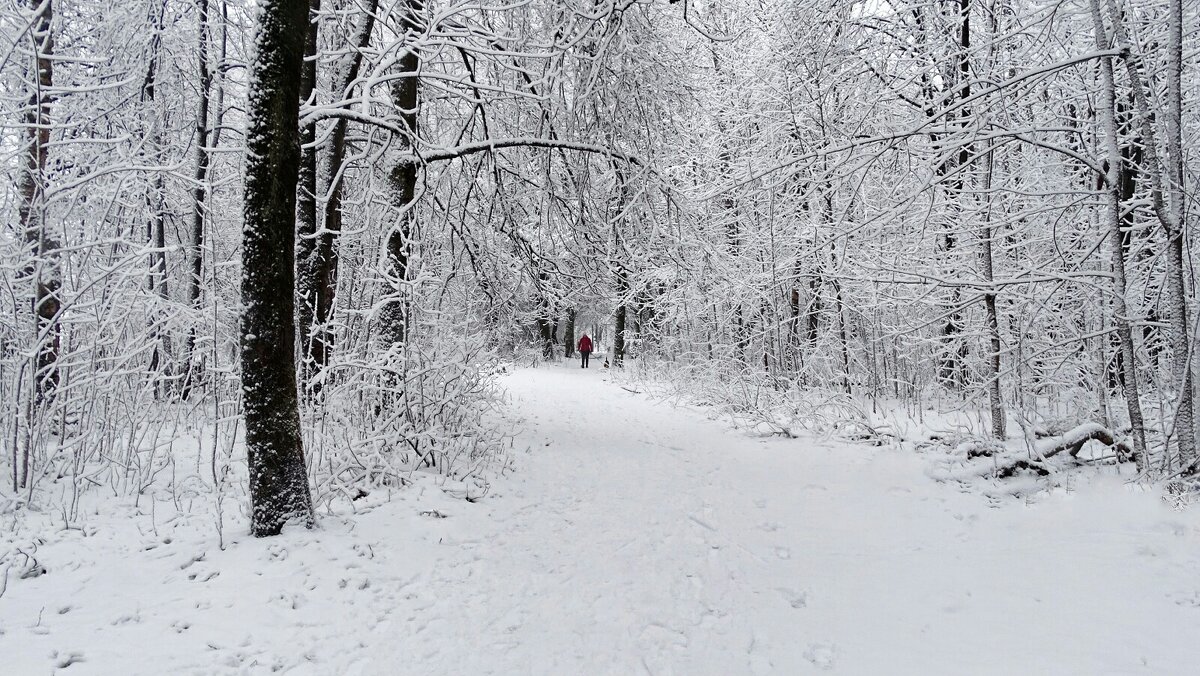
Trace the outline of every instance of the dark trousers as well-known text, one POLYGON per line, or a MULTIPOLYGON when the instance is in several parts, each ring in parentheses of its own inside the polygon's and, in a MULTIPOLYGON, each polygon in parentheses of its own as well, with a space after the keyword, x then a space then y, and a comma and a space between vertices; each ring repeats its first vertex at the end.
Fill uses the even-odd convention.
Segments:
POLYGON ((580 353, 582 362, 581 364, 581 368, 588 368, 589 360, 591 352, 589 351, 581 351, 580 353))

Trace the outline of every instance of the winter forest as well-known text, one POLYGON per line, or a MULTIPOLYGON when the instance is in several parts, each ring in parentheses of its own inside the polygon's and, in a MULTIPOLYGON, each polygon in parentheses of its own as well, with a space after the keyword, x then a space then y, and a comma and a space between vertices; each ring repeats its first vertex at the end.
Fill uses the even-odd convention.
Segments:
POLYGON ((1188 673, 1200 656, 1200 517, 1195 382, 1200 315, 1192 247, 1200 211, 1200 4, 1178 0, 2 0, 0 13, 0 615, 0 650, 20 673, 816 673, 1188 673))

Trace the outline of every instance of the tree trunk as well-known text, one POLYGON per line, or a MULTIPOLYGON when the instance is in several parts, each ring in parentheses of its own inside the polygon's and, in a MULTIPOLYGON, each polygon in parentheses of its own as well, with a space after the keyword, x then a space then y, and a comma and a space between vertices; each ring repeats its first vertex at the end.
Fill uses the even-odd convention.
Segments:
MULTIPOLYGON (((148 271, 148 288, 164 302, 168 300, 167 271, 165 236, 165 189, 162 171, 155 171, 152 190, 147 196, 147 205, 152 213, 147 224, 146 242, 151 249, 148 271)), ((153 166, 161 166, 163 161, 161 120, 155 104, 157 89, 158 62, 163 28, 163 7, 152 7, 150 19, 154 28, 148 67, 142 90, 142 101, 146 115, 149 152, 153 166)), ((163 316, 164 308, 159 306, 151 315, 151 331, 154 343, 150 366, 151 376, 155 382, 156 396, 163 396, 164 383, 159 374, 163 372, 170 373, 171 342, 164 326, 163 316)))
POLYGON ((616 292, 621 299, 615 313, 615 329, 613 339, 613 352, 612 367, 622 367, 626 354, 626 339, 627 307, 623 297, 628 293, 628 283, 625 270, 622 266, 618 268, 616 280, 616 292))
MULTIPOLYGON (((407 326, 410 307, 405 284, 409 276, 409 263, 412 243, 411 239, 416 218, 415 205, 418 165, 415 161, 404 161, 394 167, 391 173, 392 204, 401 210, 401 216, 387 236, 387 274, 392 284, 391 295, 381 311, 381 331, 386 341, 392 345, 402 343, 407 337, 407 326)), ((418 130, 419 80, 417 76, 420 60, 414 45, 410 44, 397 62, 400 76, 391 86, 393 102, 400 112, 401 125, 407 137, 404 141, 411 150, 416 148, 418 130)), ((419 18, 424 6, 424 0, 408 0, 403 24, 412 38, 420 28, 419 18)))
MULTIPOLYGON (((1113 320, 1118 338, 1126 403, 1132 431, 1134 460, 1140 473, 1148 469, 1144 424, 1137 378, 1136 357, 1126 302, 1127 288, 1122 227, 1122 200, 1121 169, 1123 160, 1119 144, 1115 114, 1115 84, 1111 58, 1100 59, 1101 88, 1098 114, 1105 139, 1106 169, 1103 184, 1107 200, 1105 217, 1112 254, 1113 284, 1112 293, 1113 320)), ((1091 10, 1094 28, 1094 43, 1098 51, 1108 49, 1108 40, 1099 6, 1100 0, 1091 0, 1091 10)), ((1100 386, 1106 389, 1107 383, 1102 381, 1100 386)))
POLYGON ((261 6, 256 54, 250 68, 242 262, 242 383, 250 484, 252 533, 258 537, 278 534, 289 520, 300 519, 310 526, 315 522, 302 445, 296 385, 294 297, 295 214, 300 155, 298 120, 299 89, 308 16, 308 0, 274 0, 261 6))
POLYGON ((1170 309, 1170 325, 1174 375, 1179 391, 1179 404, 1176 412, 1175 429, 1178 442, 1180 461, 1186 473, 1191 474, 1200 470, 1200 457, 1196 453, 1194 422, 1192 359, 1186 278, 1190 265, 1185 252, 1186 219, 1182 133, 1182 106, 1183 36, 1182 31, 1183 17, 1182 0, 1168 0, 1168 36, 1166 128, 1167 160, 1166 177, 1170 218, 1163 223, 1168 241, 1167 275, 1170 309))
MULTIPOLYGON (((26 129, 24 170, 20 175, 18 191, 20 195, 19 218, 31 260, 25 270, 25 276, 33 280, 32 306, 35 318, 35 332, 37 343, 34 380, 35 404, 39 407, 51 398, 59 382, 58 362, 61 329, 59 324, 61 275, 58 264, 58 243, 46 229, 44 219, 44 196, 50 134, 50 111, 53 43, 52 28, 53 3, 47 0, 44 5, 38 0, 30 0, 31 8, 43 10, 33 18, 31 35, 36 51, 33 67, 36 71, 25 117, 26 129)), ((24 479, 28 479, 29 469, 26 465, 24 479)))
MULTIPOLYGON (((336 245, 342 226, 343 166, 346 154, 348 123, 347 118, 339 117, 334 122, 321 173, 326 181, 324 206, 317 212, 322 215, 318 228, 315 223, 311 242, 300 240, 297 267, 298 297, 310 299, 298 314, 300 335, 306 337, 304 359, 312 370, 310 380, 330 362, 333 348, 327 326, 333 314, 334 300, 338 284, 338 260, 336 245)), ((372 34, 378 0, 369 0, 363 12, 364 18, 356 42, 356 49, 338 73, 332 87, 333 96, 344 98, 358 78, 363 57, 362 50, 366 48, 372 34)))
POLYGON ((1195 473, 1200 467, 1195 448, 1191 362, 1185 274, 1182 168, 1181 114, 1182 32, 1182 6, 1180 0, 1171 0, 1168 15, 1168 49, 1166 123, 1168 159, 1165 172, 1159 161, 1154 121, 1143 76, 1143 64, 1140 54, 1134 50, 1124 28, 1120 9, 1114 4, 1109 5, 1114 37, 1129 78, 1141 124, 1145 148, 1144 157, 1152 187, 1151 203, 1167 237, 1166 284, 1170 341, 1173 354, 1172 371, 1178 389, 1174 425, 1180 464, 1187 474, 1195 473), (1164 182, 1167 196, 1164 200, 1164 182))
POLYGON ((565 357, 570 358, 574 356, 575 348, 575 325, 577 313, 573 307, 567 310, 567 316, 564 331, 564 341, 565 357))
MULTIPOLYGON (((189 250, 188 302, 195 311, 201 308, 201 282, 203 270, 203 251, 207 210, 207 184, 210 161, 209 136, 209 116, 211 89, 213 74, 208 62, 209 0, 197 0, 198 15, 198 38, 199 102, 196 123, 197 155, 194 174, 193 201, 189 250)), ((190 394, 193 380, 199 367, 194 353, 196 331, 194 327, 189 330, 184 350, 185 368, 182 396, 186 399, 190 394)))
POLYGON ((839 327, 839 346, 842 365, 841 383, 843 391, 847 394, 852 394, 852 388, 850 380, 850 363, 846 323, 845 308, 842 296, 840 283, 835 279, 832 283, 837 308, 839 327))
MULTIPOLYGON (((966 180, 962 168, 972 160, 972 146, 965 139, 972 112, 966 103, 971 97, 969 56, 971 44, 971 13, 970 0, 958 0, 959 25, 957 49, 954 54, 955 64, 952 82, 958 87, 960 110, 953 117, 958 120, 958 131, 965 137, 959 140, 960 145, 956 160, 948 160, 939 167, 939 175, 946 175, 958 171, 958 175, 950 179, 947 191, 954 212, 959 212, 966 188, 966 180)), ((952 289, 946 322, 942 329, 943 350, 940 358, 938 378, 946 387, 960 387, 966 384, 966 367, 967 345, 962 336, 963 326, 961 291, 957 286, 952 289)), ((943 239, 944 250, 951 255, 957 245, 957 237, 951 232, 947 232, 943 239)), ((954 217, 948 228, 957 227, 959 219, 954 217)))
POLYGON ((614 259, 610 264, 614 277, 614 285, 618 304, 615 313, 615 329, 613 339, 613 355, 611 364, 615 369, 622 366, 626 355, 627 343, 627 320, 628 310, 627 306, 630 286, 625 259, 627 255, 622 237, 628 209, 627 204, 629 195, 625 172, 622 168, 614 164, 617 183, 617 191, 615 205, 611 218, 612 236, 614 259))
POLYGON ((553 326, 551 320, 546 315, 548 308, 543 307, 542 314, 538 316, 537 323, 542 345, 542 356, 546 359, 551 359, 554 355, 553 332, 553 326))
MULTIPOLYGON (((1001 384, 1001 354, 1002 346, 997 305, 997 295, 993 287, 984 296, 987 329, 990 345, 990 351, 988 355, 988 389, 992 436, 999 441, 1006 439, 1006 414, 1003 403, 1001 384)), ((994 167, 994 155, 990 150, 987 154, 984 181, 984 189, 987 196, 987 207, 985 211, 982 235, 982 275, 985 282, 990 287, 994 281, 994 259, 993 246, 994 230, 991 223, 992 203, 991 195, 994 167)))
MULTIPOLYGON (((297 191, 296 219, 298 272, 296 282, 298 335, 301 343, 301 366, 299 375, 302 387, 306 386, 310 376, 322 366, 313 359, 314 321, 318 282, 307 268, 317 244, 317 174, 316 121, 307 123, 300 131, 301 153, 297 191)), ((319 25, 320 0, 310 0, 310 13, 307 27, 304 52, 305 57, 300 84, 300 100, 302 104, 315 105, 315 97, 317 73, 316 60, 319 25)))

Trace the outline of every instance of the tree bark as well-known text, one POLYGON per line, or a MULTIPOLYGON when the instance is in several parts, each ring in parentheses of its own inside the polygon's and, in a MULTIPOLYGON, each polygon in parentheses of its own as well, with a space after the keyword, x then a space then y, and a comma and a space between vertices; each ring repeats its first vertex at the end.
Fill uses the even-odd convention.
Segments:
MULTIPOLYGON (((196 123, 197 155, 194 174, 193 203, 189 249, 188 302, 194 310, 200 310, 203 267, 203 251, 207 213, 207 182, 210 163, 209 130, 208 122, 213 74, 208 62, 209 28, 209 0, 197 0, 198 16, 198 48, 199 100, 196 123)), ((199 367, 195 358, 195 339, 196 331, 194 327, 189 330, 184 350, 185 372, 182 394, 184 398, 189 397, 193 380, 199 367)))
POLYGON ((1192 353, 1186 280, 1189 264, 1185 251, 1186 221, 1182 127, 1183 15, 1182 0, 1168 0, 1168 33, 1166 137, 1167 153, 1166 178, 1170 218, 1163 223, 1167 238, 1168 266, 1167 274, 1170 308, 1171 342, 1173 354, 1173 369, 1180 395, 1175 424, 1181 464, 1188 475, 1200 471, 1200 457, 1197 453, 1195 440, 1192 353))
POLYGON ((1190 335, 1187 307, 1184 246, 1181 125, 1182 7, 1180 0, 1170 0, 1168 16, 1168 46, 1166 124, 1168 158, 1165 171, 1159 161, 1154 122, 1143 77, 1142 57, 1133 48, 1124 27, 1119 6, 1109 4, 1114 37, 1131 84, 1137 111, 1140 117, 1145 148, 1144 157, 1151 182, 1151 203, 1167 238, 1166 287, 1168 302, 1170 344, 1173 352, 1172 369, 1178 390, 1174 426, 1180 464, 1187 474, 1194 474, 1200 467, 1195 447, 1190 335))
MULTIPOLYGON (((419 164, 412 161, 403 161, 394 167, 391 173, 392 204, 402 212, 397 223, 388 234, 386 247, 388 276, 392 284, 391 295, 381 311, 381 333, 391 346, 404 342, 407 337, 410 306, 405 285, 408 278, 412 235, 416 219, 415 202, 419 164)), ((410 44, 398 61, 400 77, 392 84, 392 99, 400 113, 401 128, 406 136, 404 140, 410 149, 416 150, 419 119, 419 80, 417 74, 421 61, 414 45, 410 44)), ((424 7, 424 0, 407 0, 403 23, 413 41, 420 26, 419 19, 424 7)))
MULTIPOLYGON (((990 351, 988 357, 988 389, 992 436, 996 439, 1003 441, 1006 437, 1006 414, 1003 403, 1001 384, 1001 355, 1002 345, 997 305, 997 295, 993 288, 984 295, 987 329, 990 345, 990 351)), ((982 274, 985 282, 990 285, 994 282, 994 263, 993 240, 995 232, 991 224, 992 200, 991 194, 994 168, 994 154, 988 151, 984 179, 984 188, 988 202, 984 217, 984 224, 982 234, 982 274)))
MULTIPOLYGON (((962 336, 964 322, 961 307, 961 290, 956 285, 952 290, 947 320, 942 329, 943 351, 940 358, 938 377, 948 387, 960 387, 966 384, 966 367, 967 345, 962 336)), ((970 108, 965 104, 971 97, 969 52, 971 47, 971 0, 958 0, 959 27, 952 81, 958 87, 960 109, 954 117, 958 120, 958 131, 965 136, 971 116, 970 108)), ((951 180, 947 190, 954 212, 959 212, 966 188, 966 179, 962 168, 972 161, 973 147, 963 139, 959 140, 959 149, 955 160, 948 160, 939 167, 939 175, 959 172, 951 180)), ((957 247, 957 237, 949 230, 943 237, 944 250, 949 254, 957 247)), ((958 220, 956 216, 949 225, 950 230, 957 226, 958 220)))
POLYGON ((297 518, 312 526, 314 517, 302 445, 296 384, 294 298, 295 214, 300 152, 298 121, 299 88, 308 15, 308 0, 274 0, 262 6, 256 44, 257 52, 250 68, 241 288, 244 308, 241 325, 243 398, 250 483, 252 533, 258 537, 278 534, 286 523, 297 518))
MULTIPOLYGON (((44 5, 38 0, 30 0, 31 8, 43 10, 32 18, 31 42, 35 52, 33 66, 36 72, 25 118, 26 128, 24 170, 20 175, 18 192, 21 198, 18 215, 30 258, 24 276, 33 279, 32 307, 35 318, 35 332, 37 343, 34 378, 35 404, 40 406, 51 398, 59 383, 58 360, 60 348, 61 330, 59 322, 61 275, 58 265, 58 243, 46 229, 44 219, 44 196, 50 134, 50 91, 53 81, 53 40, 52 31, 53 3, 47 0, 44 5)), ((26 458, 25 480, 29 472, 26 458)))
MULTIPOLYGON (((149 257, 148 280, 149 290, 165 302, 169 297, 168 291, 165 234, 165 189, 162 171, 156 169, 151 191, 147 196, 147 205, 151 212, 147 227, 147 244, 152 249, 149 257)), ((155 166, 162 166, 163 160, 161 123, 156 107, 158 65, 163 27, 163 7, 152 7, 150 19, 153 25, 154 35, 151 41, 149 62, 142 90, 142 101, 146 114, 149 153, 155 166)), ((165 369, 170 373, 171 342, 164 326, 163 315, 164 309, 160 307, 151 314, 151 331, 155 345, 151 357, 150 368, 158 397, 163 395, 164 383, 158 374, 165 369)))
POLYGON ((570 358, 574 356, 575 348, 575 325, 577 313, 573 307, 567 310, 567 316, 564 329, 564 339, 565 357, 570 358))
MULTIPOLYGON (((615 317, 615 327, 613 339, 613 352, 612 367, 622 367, 626 354, 626 339, 627 307, 625 301, 621 300, 616 310, 615 317)), ((619 297, 623 299, 628 292, 629 285, 624 267, 619 265, 616 277, 616 290, 619 297)))
MULTIPOLYGON (((307 268, 317 244, 317 173, 316 122, 312 121, 301 128, 301 155, 297 193, 296 227, 297 233, 297 314, 298 334, 301 344, 301 366, 299 375, 302 386, 306 386, 311 375, 324 364, 315 363, 313 352, 315 311, 318 282, 307 268)), ((318 18, 321 6, 320 0, 310 0, 310 11, 306 34, 304 56, 300 87, 300 101, 311 106, 315 101, 317 70, 316 58, 319 33, 318 18)))
MULTIPOLYGON (((338 281, 339 264, 336 246, 342 227, 343 168, 347 144, 348 120, 342 117, 335 119, 328 146, 324 150, 323 168, 319 173, 323 175, 325 195, 315 217, 319 219, 314 225, 310 241, 302 233, 298 249, 297 278, 298 297, 310 299, 298 314, 300 336, 308 338, 303 342, 305 359, 311 369, 310 380, 326 366, 332 357, 333 347, 327 326, 332 316, 338 281)), ((368 45, 373 29, 378 0, 369 0, 365 8, 363 22, 358 34, 354 51, 332 85, 333 95, 345 98, 354 82, 358 79, 364 50, 368 45)))
MULTIPOLYGON (((1119 144, 1115 114, 1115 83, 1111 58, 1100 58, 1101 89, 1098 114, 1105 139, 1106 171, 1103 184, 1107 200, 1105 217, 1112 254, 1113 284, 1112 292, 1113 319, 1119 342, 1120 359, 1128 414, 1132 435, 1132 452, 1138 469, 1141 473, 1148 469, 1144 422, 1142 413, 1136 365, 1136 355, 1126 302, 1127 288, 1122 227, 1122 198, 1121 169, 1123 160, 1119 144)), ((1094 43, 1098 51, 1108 49, 1108 39, 1099 5, 1100 0, 1091 0, 1091 8, 1094 30, 1094 43)), ((1107 388, 1106 379, 1102 377, 1100 387, 1107 388)))

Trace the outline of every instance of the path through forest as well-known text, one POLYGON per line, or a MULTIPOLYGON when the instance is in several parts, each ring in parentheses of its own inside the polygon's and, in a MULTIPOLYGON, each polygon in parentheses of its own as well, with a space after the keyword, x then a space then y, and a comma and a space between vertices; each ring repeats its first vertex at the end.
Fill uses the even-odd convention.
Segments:
POLYGON ((505 378, 515 413, 523 419, 512 473, 498 481, 492 494, 476 503, 450 497, 431 480, 351 517, 326 516, 319 531, 290 530, 278 538, 255 540, 241 534, 222 552, 199 524, 174 521, 122 540, 118 522, 52 538, 38 552, 49 573, 14 584, 0 600, 0 655, 16 656, 14 673, 41 673, 66 664, 72 673, 201 673, 526 674, 986 673, 1189 673, 1200 660, 1200 521, 1195 512, 1174 513, 1153 496, 1103 481, 1033 502, 997 502, 926 477, 923 458, 908 452, 833 442, 752 438, 690 409, 675 409, 609 383, 608 371, 565 365, 519 371, 505 378))

